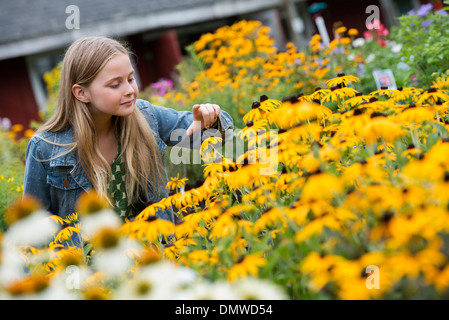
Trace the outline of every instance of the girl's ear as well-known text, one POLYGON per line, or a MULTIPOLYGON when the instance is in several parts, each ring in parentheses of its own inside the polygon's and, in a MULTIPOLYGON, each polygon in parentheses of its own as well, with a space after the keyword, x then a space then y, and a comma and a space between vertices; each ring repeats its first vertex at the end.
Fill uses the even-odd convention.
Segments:
POLYGON ((89 94, 85 87, 82 86, 78 84, 74 84, 72 87, 72 92, 75 98, 80 101, 85 103, 89 103, 90 101, 89 94))

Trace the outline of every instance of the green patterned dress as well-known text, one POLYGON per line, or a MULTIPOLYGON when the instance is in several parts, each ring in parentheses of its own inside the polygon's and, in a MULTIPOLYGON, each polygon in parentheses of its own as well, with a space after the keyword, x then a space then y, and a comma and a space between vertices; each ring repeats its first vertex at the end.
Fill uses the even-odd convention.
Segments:
POLYGON ((128 205, 128 201, 127 196, 125 182, 125 165, 120 156, 121 150, 120 143, 118 147, 118 152, 116 157, 111 165, 112 177, 112 182, 110 186, 111 188, 110 192, 111 196, 114 201, 114 209, 120 216, 123 219, 129 216, 132 207, 128 205))

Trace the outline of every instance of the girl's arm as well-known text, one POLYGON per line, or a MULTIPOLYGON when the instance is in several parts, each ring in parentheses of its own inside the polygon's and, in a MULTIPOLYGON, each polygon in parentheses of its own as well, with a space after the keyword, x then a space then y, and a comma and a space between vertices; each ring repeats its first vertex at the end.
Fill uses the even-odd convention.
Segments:
MULTIPOLYGON (((190 147, 197 148, 201 145, 201 141, 194 141, 203 135, 198 132, 204 132, 204 127, 202 131, 198 131, 198 127, 193 128, 190 126, 195 125, 194 120, 194 113, 198 107, 194 106, 193 112, 189 111, 179 111, 169 108, 152 105, 149 102, 145 101, 145 106, 149 107, 157 122, 157 130, 161 139, 168 146, 172 146, 176 145, 186 147, 185 141, 190 141, 190 147), (189 128, 195 131, 192 135, 193 139, 189 136, 188 132, 189 128)), ((216 121, 211 128, 219 131, 217 133, 223 137, 225 136, 227 132, 232 134, 233 126, 233 118, 226 112, 221 109, 216 121)), ((200 119, 200 115, 198 113, 196 119, 200 119)), ((211 130, 212 134, 215 130, 211 130)))

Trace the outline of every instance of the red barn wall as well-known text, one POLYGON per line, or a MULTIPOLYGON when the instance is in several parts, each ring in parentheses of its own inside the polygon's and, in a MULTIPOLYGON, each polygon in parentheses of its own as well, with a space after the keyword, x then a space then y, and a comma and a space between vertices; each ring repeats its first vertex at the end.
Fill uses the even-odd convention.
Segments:
POLYGON ((39 120, 38 107, 33 92, 27 70, 25 61, 26 60, 22 57, 0 61, 0 118, 6 117, 10 119, 12 124, 22 124, 27 129, 31 120, 39 120))

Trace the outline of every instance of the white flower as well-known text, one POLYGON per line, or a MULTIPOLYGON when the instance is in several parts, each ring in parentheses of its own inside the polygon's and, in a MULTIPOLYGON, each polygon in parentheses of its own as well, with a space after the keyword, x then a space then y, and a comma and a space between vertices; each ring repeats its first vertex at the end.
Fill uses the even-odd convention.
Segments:
POLYGON ((68 290, 67 289, 63 284, 57 281, 51 280, 49 283, 48 287, 46 289, 39 293, 29 297, 29 299, 36 300, 73 300, 77 298, 73 293, 68 290))
POLYGON ((4 117, 6 118, 0 118, 0 130, 9 131, 12 125, 11 121, 9 120, 11 119, 4 117))
POLYGON ((244 300, 283 300, 288 299, 286 294, 281 287, 276 285, 273 283, 266 280, 259 279, 250 277, 247 277, 233 284, 237 299, 244 300))
POLYGON ((366 63, 371 63, 369 62, 375 61, 373 60, 377 57, 373 54, 370 54, 366 59, 366 63))
POLYGON ((90 238, 91 238, 93 234, 99 231, 100 229, 108 227, 113 228, 119 228, 122 223, 120 218, 117 213, 110 209, 103 209, 101 211, 87 215, 83 216, 80 221, 81 225, 81 231, 90 238))
POLYGON ((398 69, 404 70, 408 70, 410 69, 409 65, 404 62, 403 63, 402 61, 397 64, 398 69))
POLYGON ((49 243, 57 230, 58 230, 57 224, 49 218, 49 213, 44 210, 39 210, 28 216, 19 220, 10 226, 4 235, 3 240, 4 242, 22 246, 28 245, 38 247, 49 243))
POLYGON ((391 52, 398 53, 400 52, 402 48, 402 44, 394 44, 391 49, 393 51, 391 52))
POLYGON ((25 262, 22 258, 21 253, 18 248, 10 245, 6 246, 4 245, 2 249, 2 264, 0 267, 0 286, 2 284, 6 285, 12 283, 21 279, 25 276, 25 262))
POLYGON ((74 296, 78 296, 80 290, 84 288, 84 285, 89 277, 92 275, 92 272, 81 266, 69 265, 64 270, 64 271, 59 273, 53 277, 54 283, 61 287, 65 288, 65 289, 69 294, 74 296))
POLYGON ((236 295, 229 284, 224 281, 211 282, 207 281, 193 283, 189 288, 178 293, 173 299, 176 300, 233 300, 237 299, 236 295))
POLYGON ((182 287, 187 286, 195 281, 197 277, 197 273, 193 270, 189 268, 184 267, 176 266, 172 263, 167 261, 160 261, 160 262, 148 265, 141 271, 146 277, 163 279, 164 285, 171 290, 175 290, 182 287))
POLYGON ((161 261, 143 267, 136 271, 133 278, 122 285, 117 291, 115 298, 121 300, 130 299, 135 300, 139 299, 148 300, 157 299, 159 300, 168 299, 172 300, 176 298, 178 293, 195 281, 197 275, 195 271, 184 267, 177 267, 169 262, 161 261))
POLYGON ((163 281, 159 281, 161 279, 147 278, 140 274, 132 279, 127 281, 120 286, 117 290, 115 294, 114 299, 121 300, 151 300, 162 299, 158 291, 163 290, 163 281))
POLYGON ((95 269, 100 272, 104 273, 106 277, 114 277, 121 276, 129 270, 131 266, 131 259, 128 255, 126 250, 128 249, 124 241, 120 241, 116 247, 106 249, 96 250, 96 251, 92 258, 92 262, 95 269))
POLYGON ((359 38, 355 39, 352 43, 353 46, 355 47, 359 47, 364 45, 365 44, 365 40, 362 38, 359 38))

